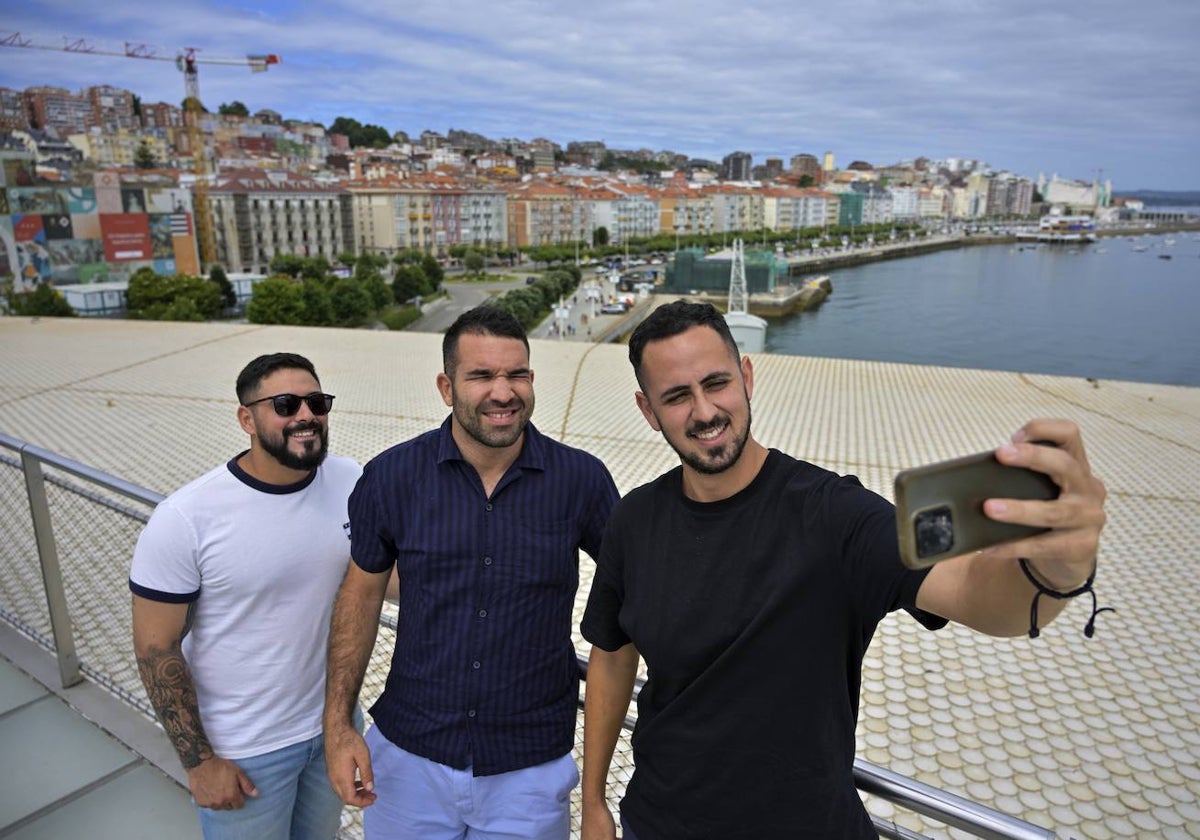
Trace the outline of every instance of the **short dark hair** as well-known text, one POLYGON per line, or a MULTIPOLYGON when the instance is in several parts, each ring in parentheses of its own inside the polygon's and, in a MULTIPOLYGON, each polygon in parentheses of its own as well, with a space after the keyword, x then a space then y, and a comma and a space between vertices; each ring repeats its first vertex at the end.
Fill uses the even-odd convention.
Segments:
POLYGON ((490 304, 483 304, 463 313, 457 318, 444 335, 442 347, 444 373, 452 379, 457 362, 457 352, 459 337, 464 334, 487 335, 517 339, 522 342, 528 355, 529 345, 525 330, 515 316, 505 310, 490 304))
POLYGON ((629 359, 640 387, 644 388, 642 377, 642 359, 645 347, 650 342, 675 336, 695 326, 705 326, 714 330, 720 337, 733 354, 735 361, 740 362, 740 354, 735 340, 723 316, 710 303, 695 303, 680 299, 657 308, 636 327, 629 340, 629 359))
POLYGON ((293 353, 280 352, 259 356, 246 365, 236 379, 236 392, 239 403, 244 404, 249 397, 253 395, 262 380, 278 370, 285 369, 298 369, 306 371, 319 383, 319 378, 312 363, 306 357, 293 353))

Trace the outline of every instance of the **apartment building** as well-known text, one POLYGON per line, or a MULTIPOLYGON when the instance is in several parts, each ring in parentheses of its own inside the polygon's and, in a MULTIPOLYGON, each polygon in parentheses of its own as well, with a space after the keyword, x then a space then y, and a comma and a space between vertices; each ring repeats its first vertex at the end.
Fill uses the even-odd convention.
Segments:
POLYGON ((736 232, 761 229, 765 224, 763 194, 759 191, 746 188, 726 185, 720 185, 710 188, 714 209, 715 232, 736 232))
POLYGON ((752 154, 741 151, 736 151, 722 158, 720 176, 725 181, 747 181, 751 179, 752 165, 752 154))
POLYGON ((24 96, 31 124, 41 130, 52 128, 64 136, 75 133, 82 133, 95 125, 92 106, 88 98, 80 94, 73 93, 67 89, 47 86, 39 86, 26 89, 24 96))
POLYGON ((84 159, 103 167, 131 167, 135 165, 137 150, 141 144, 146 143, 158 165, 166 166, 171 156, 171 150, 169 145, 162 137, 151 134, 134 133, 125 129, 108 132, 95 128, 84 133, 72 134, 67 137, 67 141, 82 154, 84 159))
POLYGON ((93 125, 106 132, 135 131, 141 128, 141 123, 134 111, 134 96, 130 91, 106 85, 89 87, 84 93, 91 105, 93 116, 93 125))
POLYGON ((407 249, 415 249, 444 257, 452 245, 469 245, 483 249, 500 247, 505 244, 508 226, 506 217, 507 205, 505 193, 495 187, 432 175, 409 179, 391 178, 351 184, 346 188, 352 197, 353 240, 359 252, 390 254, 407 249))
POLYGON ((298 177, 256 172, 239 172, 220 179, 209 191, 214 226, 217 261, 228 270, 253 273, 267 273, 272 259, 279 254, 293 254, 306 257, 323 257, 331 261, 354 248, 352 196, 347 190, 298 177))
POLYGON ((20 91, 10 88, 0 87, 0 131, 26 130, 30 127, 24 94, 20 91))
POLYGON ((606 222, 592 214, 598 205, 597 199, 587 194, 585 190, 543 181, 531 181, 512 187, 507 194, 506 220, 508 246, 515 247, 566 244, 578 241, 589 241, 592 231, 606 222))
POLYGON ((678 236, 707 235, 714 230, 714 210, 712 198, 700 190, 673 186, 665 189, 658 195, 659 217, 659 230, 664 233, 672 233, 678 236))

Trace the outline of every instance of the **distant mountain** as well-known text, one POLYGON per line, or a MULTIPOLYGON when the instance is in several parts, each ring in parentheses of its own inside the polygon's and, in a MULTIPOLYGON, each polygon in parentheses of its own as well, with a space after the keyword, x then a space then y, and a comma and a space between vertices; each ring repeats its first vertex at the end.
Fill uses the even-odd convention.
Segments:
POLYGON ((1137 190, 1133 191, 1119 191, 1113 194, 1117 197, 1137 199, 1148 205, 1159 206, 1193 206, 1200 205, 1200 191, 1173 191, 1151 190, 1137 190))

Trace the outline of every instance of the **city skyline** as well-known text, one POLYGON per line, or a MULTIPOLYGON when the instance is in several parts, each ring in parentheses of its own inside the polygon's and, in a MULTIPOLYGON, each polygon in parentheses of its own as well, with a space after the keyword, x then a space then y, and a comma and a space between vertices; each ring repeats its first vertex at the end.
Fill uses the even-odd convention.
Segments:
MULTIPOLYGON (((239 67, 201 66, 201 97, 208 108, 232 101, 327 125, 340 115, 411 134, 460 128, 498 139, 602 140, 610 147, 663 149, 716 160, 737 149, 765 158, 833 152, 840 167, 859 159, 882 165, 919 156, 971 158, 1035 179, 1041 174, 1084 180, 1111 179, 1117 189, 1200 189, 1200 166, 1193 151, 1200 132, 1200 67, 1192 57, 1191 37, 1200 25, 1200 6, 1156 0, 1134 5, 1101 0, 1081 15, 1024 1, 1004 3, 1003 13, 942 0, 916 5, 853 0, 829 15, 769 1, 736 10, 720 4, 666 2, 649 9, 622 2, 571 15, 539 0, 500 10, 471 1, 444 5, 420 4, 397 11, 350 1, 313 9, 289 2, 256 3, 251 12, 223 2, 136 4, 121 0, 92 9, 57 0, 43 0, 7 10, 4 27, 43 43, 61 43, 62 36, 91 37, 102 50, 130 41, 166 48, 195 45, 214 58, 277 52, 284 63, 261 75, 239 67)), ((99 83, 125 87, 148 102, 180 103, 183 78, 169 63, 2 48, 0 52, 0 86, 21 89, 42 84, 78 89, 99 83)))

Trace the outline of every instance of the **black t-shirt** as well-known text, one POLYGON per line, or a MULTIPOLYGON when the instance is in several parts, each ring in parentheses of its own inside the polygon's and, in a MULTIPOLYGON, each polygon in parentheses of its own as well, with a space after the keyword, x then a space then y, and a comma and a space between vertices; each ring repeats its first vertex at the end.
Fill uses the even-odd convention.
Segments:
POLYGON ((930 629, 947 622, 914 609, 916 594, 927 572, 910 572, 899 561, 893 506, 857 482, 771 450, 758 476, 740 494, 714 503, 698 503, 684 497, 679 467, 628 494, 612 513, 582 624, 583 636, 605 651, 633 642, 648 665, 648 680, 639 697, 633 743, 635 770, 622 803, 622 814, 641 840, 665 840, 877 837, 853 783, 854 737, 863 657, 879 620, 889 611, 905 607, 930 629))

